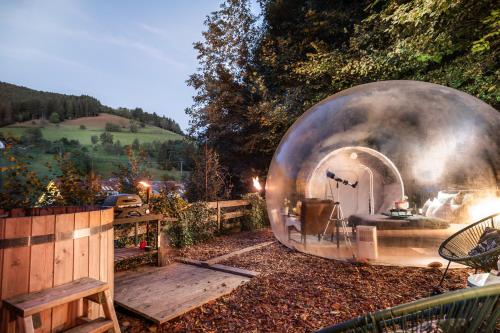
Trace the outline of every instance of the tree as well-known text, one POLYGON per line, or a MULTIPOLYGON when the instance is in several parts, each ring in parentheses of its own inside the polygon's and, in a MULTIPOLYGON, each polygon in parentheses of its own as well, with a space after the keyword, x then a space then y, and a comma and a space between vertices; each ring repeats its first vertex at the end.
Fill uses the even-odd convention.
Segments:
POLYGON ((107 144, 113 144, 113 135, 111 133, 107 132, 102 132, 100 136, 100 140, 102 145, 107 144))
POLYGON ((24 133, 21 137, 21 141, 24 143, 29 144, 36 144, 40 143, 43 139, 43 135, 41 129, 38 127, 30 127, 32 128, 27 128, 24 133))
POLYGON ((116 124, 108 122, 105 125, 105 131, 110 132, 120 132, 121 130, 120 126, 116 124))
POLYGON ((500 99, 500 90, 496 88, 496 73, 498 69, 498 43, 493 43, 491 48, 482 48, 483 42, 490 38, 491 28, 488 23, 495 19, 490 15, 495 7, 495 1, 487 0, 470 2, 465 0, 455 1, 443 0, 428 2, 421 0, 414 0, 403 3, 393 0, 368 6, 364 11, 365 19, 356 26, 345 46, 341 48, 322 46, 308 54, 308 59, 296 65, 295 72, 312 81, 323 80, 327 85, 322 89, 327 95, 358 84, 379 80, 398 79, 409 79, 434 82, 470 93, 495 106, 500 99))
POLYGON ((49 181, 45 178, 41 179, 30 167, 29 162, 17 157, 10 143, 6 148, 1 151, 0 166, 0 183, 1 187, 0 196, 0 206, 2 209, 25 208, 30 208, 35 206, 38 200, 46 190, 46 185, 49 181))
POLYGON ((76 163, 82 164, 82 156, 74 156, 70 153, 66 153, 61 156, 56 155, 56 161, 61 173, 57 176, 59 189, 61 197, 56 204, 61 205, 88 205, 93 204, 100 189, 98 180, 94 173, 86 167, 83 168, 76 163))
POLYGON ((195 43, 194 48, 198 51, 199 71, 189 77, 188 84, 196 90, 193 106, 185 111, 190 117, 190 133, 196 137, 199 144, 206 144, 217 153, 217 159, 231 174, 238 174, 246 168, 251 160, 246 158, 246 128, 255 126, 253 122, 248 116, 252 114, 251 107, 254 102, 251 82, 254 69, 252 65, 252 52, 257 36, 257 32, 254 25, 255 19, 250 10, 248 0, 228 0, 223 3, 218 11, 214 12, 206 19, 205 23, 207 30, 203 32, 204 41, 195 43))
POLYGON ((265 173, 274 152, 285 132, 303 112, 328 96, 355 85, 381 80, 408 79, 434 82, 468 92, 498 108, 500 97, 498 86, 498 22, 500 17, 496 3, 491 0, 468 1, 437 0, 381 1, 259 0, 262 11, 260 25, 256 26, 250 14, 245 11, 246 1, 225 1, 219 11, 212 13, 205 22, 204 40, 193 47, 198 51, 199 69, 187 82, 196 90, 193 106, 186 110, 190 118, 190 134, 194 135, 200 144, 206 143, 219 154, 219 161, 233 176, 237 192, 248 190, 241 186, 251 175, 265 173))
POLYGON ((147 156, 142 152, 137 153, 133 152, 131 148, 127 146, 126 150, 126 154, 128 159, 126 164, 122 164, 124 163, 117 164, 117 171, 113 172, 114 175, 119 178, 120 182, 120 191, 123 193, 138 193, 139 189, 138 186, 140 181, 150 179, 149 171, 148 173, 147 168, 147 156))
POLYGON ((92 145, 93 143, 94 145, 98 143, 99 139, 100 138, 96 135, 92 135, 91 138, 92 145))
POLYGON ((139 132, 138 131, 138 126, 136 122, 131 122, 130 125, 130 132, 135 133, 139 132))
POLYGON ((85 130, 86 128, 87 127, 83 124, 82 124, 78 127, 82 130, 85 130))
POLYGON ((50 114, 49 120, 50 122, 56 124, 60 123, 60 117, 58 113, 54 112, 50 114))
POLYGON ((206 201, 212 201, 229 198, 232 190, 231 178, 227 170, 220 164, 218 154, 213 149, 206 148, 201 148, 193 158, 194 162, 194 169, 190 176, 187 187, 187 195, 190 201, 197 201, 201 200, 206 201))
POLYGON ((135 138, 132 143, 132 149, 136 151, 138 151, 140 148, 140 143, 138 139, 139 138, 135 138))
POLYGON ((114 144, 113 146, 114 154, 119 155, 121 155, 123 152, 123 148, 120 141, 121 140, 117 140, 114 144))

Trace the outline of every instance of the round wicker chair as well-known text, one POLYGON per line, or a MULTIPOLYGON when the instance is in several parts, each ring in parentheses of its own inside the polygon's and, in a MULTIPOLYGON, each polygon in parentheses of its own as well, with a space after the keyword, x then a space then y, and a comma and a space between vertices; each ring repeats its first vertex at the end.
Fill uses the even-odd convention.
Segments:
POLYGON ((400 305, 387 309, 367 314, 336 325, 321 329, 317 333, 396 333, 437 332, 460 333, 491 333, 496 332, 500 317, 500 283, 481 287, 458 290, 400 305))
POLYGON ((483 253, 475 255, 469 255, 470 251, 476 246, 486 227, 490 227, 500 229, 500 212, 484 218, 468 226, 452 235, 441 244, 439 248, 439 252, 440 256, 449 261, 439 285, 441 286, 451 262, 454 262, 468 266, 477 270, 480 269, 487 271, 495 268, 500 254, 500 246, 483 253))

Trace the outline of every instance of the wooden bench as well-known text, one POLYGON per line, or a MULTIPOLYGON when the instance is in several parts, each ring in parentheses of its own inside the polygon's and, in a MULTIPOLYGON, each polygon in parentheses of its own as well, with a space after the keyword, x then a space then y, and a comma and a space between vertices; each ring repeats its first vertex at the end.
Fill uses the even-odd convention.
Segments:
POLYGON ((84 312, 81 320, 82 324, 68 330, 67 332, 76 333, 91 332, 93 333, 106 332, 113 329, 115 333, 121 332, 119 326, 114 308, 112 299, 108 284, 104 282, 91 278, 85 277, 66 284, 36 292, 21 295, 4 300, 2 310, 11 312, 10 314, 16 316, 17 325, 21 332, 31 333, 41 325, 39 312, 64 304, 83 299, 84 304, 83 308, 84 312), (89 301, 102 304, 105 316, 105 318, 99 318, 95 320, 89 320, 87 311, 89 301))

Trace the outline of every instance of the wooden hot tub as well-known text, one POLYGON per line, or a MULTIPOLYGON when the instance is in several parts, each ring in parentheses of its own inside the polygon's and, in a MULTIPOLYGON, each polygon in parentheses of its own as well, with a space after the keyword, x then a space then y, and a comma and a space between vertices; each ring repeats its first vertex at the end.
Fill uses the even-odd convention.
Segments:
MULTIPOLYGON (((113 208, 103 209, 96 207, 55 207, 23 210, 14 210, 4 213, 0 220, 0 300, 6 299, 17 295, 53 287, 84 277, 91 277, 109 283, 112 291, 114 278, 113 258, 114 254, 113 229, 113 208)), ((83 305, 81 301, 59 306, 41 313, 40 318, 44 331, 60 330, 75 324, 75 319, 83 313, 83 305)), ((93 319, 102 314, 102 308, 96 304, 89 311, 93 319)), ((13 320, 1 317, 0 330, 7 322, 10 327, 15 326, 13 320)))

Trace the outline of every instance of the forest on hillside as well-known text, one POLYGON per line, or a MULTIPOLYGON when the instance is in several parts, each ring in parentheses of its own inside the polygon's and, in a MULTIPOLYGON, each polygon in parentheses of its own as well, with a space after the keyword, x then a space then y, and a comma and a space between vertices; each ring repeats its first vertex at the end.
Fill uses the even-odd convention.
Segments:
POLYGON ((316 0, 260 0, 261 15, 257 18, 251 13, 249 0, 226 0, 218 10, 207 16, 202 41, 193 44, 198 53, 199 69, 187 81, 196 91, 193 105, 186 110, 190 118, 190 133, 217 154, 221 164, 229 173, 237 191, 247 188, 251 176, 256 174, 265 175, 274 151, 285 132, 296 119, 309 108, 326 97, 349 87, 374 81, 407 79, 432 82, 461 90, 477 97, 496 108, 500 106, 499 65, 500 6, 494 0, 437 0, 433 1, 419 0, 328 1, 316 0))
POLYGON ((37 119, 42 119, 49 120, 56 123, 69 119, 73 119, 83 117, 95 116, 103 112, 117 115, 134 120, 142 124, 147 124, 171 131, 175 133, 182 134, 182 130, 176 121, 168 117, 146 112, 139 108, 130 109, 126 108, 112 108, 101 104, 99 100, 90 96, 84 95, 78 96, 39 91, 7 83, 0 82, 0 127, 12 124, 16 122, 20 122, 37 119))

